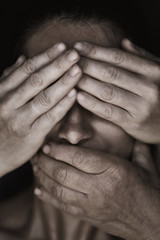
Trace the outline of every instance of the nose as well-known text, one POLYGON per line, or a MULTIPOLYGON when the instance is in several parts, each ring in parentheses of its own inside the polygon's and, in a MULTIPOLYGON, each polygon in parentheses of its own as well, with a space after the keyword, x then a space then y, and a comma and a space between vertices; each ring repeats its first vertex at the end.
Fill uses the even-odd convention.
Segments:
POLYGON ((92 137, 92 132, 91 127, 89 123, 89 119, 88 119, 86 114, 84 114, 84 110, 79 106, 77 106, 77 105, 73 107, 67 115, 63 123, 60 127, 58 134, 58 138, 61 140, 65 140, 65 141, 70 143, 71 144, 79 144, 88 140, 92 137))

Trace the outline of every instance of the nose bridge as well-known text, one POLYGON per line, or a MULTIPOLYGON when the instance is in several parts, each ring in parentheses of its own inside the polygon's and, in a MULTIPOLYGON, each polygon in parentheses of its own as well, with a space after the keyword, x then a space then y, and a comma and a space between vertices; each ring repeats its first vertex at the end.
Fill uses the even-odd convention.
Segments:
POLYGON ((79 124, 82 122, 83 122, 84 119, 82 118, 84 118, 82 109, 78 106, 76 104, 71 110, 68 115, 67 120, 69 123, 74 125, 79 124))
POLYGON ((65 139, 66 140, 72 144, 77 144, 83 140, 86 140, 90 138, 91 136, 91 132, 89 126, 87 126, 87 119, 83 114, 82 108, 75 106, 68 114, 59 131, 58 137, 61 139, 65 139))

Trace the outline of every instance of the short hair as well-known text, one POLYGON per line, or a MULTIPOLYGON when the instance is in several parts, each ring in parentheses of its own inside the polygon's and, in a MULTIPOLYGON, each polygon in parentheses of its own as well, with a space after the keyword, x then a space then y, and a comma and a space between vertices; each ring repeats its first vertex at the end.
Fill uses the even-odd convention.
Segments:
POLYGON ((70 6, 68 3, 62 5, 56 4, 54 6, 49 4, 44 6, 39 6, 37 12, 32 15, 32 13, 28 19, 28 22, 25 29, 19 39, 15 48, 15 53, 18 57, 19 54, 26 54, 26 50, 25 47, 28 39, 34 34, 43 28, 44 28, 51 24, 59 23, 70 22, 74 24, 79 24, 83 22, 85 24, 90 24, 94 22, 98 24, 104 32, 111 38, 114 43, 114 46, 119 48, 122 46, 120 44, 122 39, 125 37, 132 38, 131 34, 127 31, 127 27, 125 26, 126 22, 122 12, 122 17, 116 7, 115 9, 112 4, 108 2, 105 8, 100 4, 90 3, 88 1, 88 4, 84 3, 79 4, 70 6))
POLYGON ((20 40, 19 45, 19 49, 23 54, 27 55, 27 41, 36 33, 53 25, 60 24, 66 26, 68 25, 66 24, 72 24, 78 27, 83 30, 83 26, 92 26, 92 24, 96 25, 100 26, 99 27, 104 33, 107 37, 108 41, 112 43, 112 46, 120 48, 121 46, 121 42, 123 38, 128 36, 118 24, 106 18, 105 19, 99 16, 78 15, 67 13, 69 12, 64 12, 60 14, 51 15, 47 15, 42 19, 33 23, 25 30, 20 40))

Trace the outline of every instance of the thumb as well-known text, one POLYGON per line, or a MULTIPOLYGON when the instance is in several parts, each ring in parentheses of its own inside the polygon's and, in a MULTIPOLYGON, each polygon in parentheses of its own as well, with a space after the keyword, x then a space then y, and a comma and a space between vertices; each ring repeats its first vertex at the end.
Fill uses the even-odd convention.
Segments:
POLYGON ((151 150, 149 145, 147 144, 141 143, 143 142, 136 141, 135 144, 133 151, 132 160, 133 163, 142 168, 150 172, 158 174, 158 172, 152 155, 151 150))
POLYGON ((121 43, 123 49, 129 51, 127 52, 133 53, 137 55, 142 57, 147 58, 154 61, 160 62, 160 58, 154 55, 142 48, 134 44, 128 39, 123 39, 121 43))

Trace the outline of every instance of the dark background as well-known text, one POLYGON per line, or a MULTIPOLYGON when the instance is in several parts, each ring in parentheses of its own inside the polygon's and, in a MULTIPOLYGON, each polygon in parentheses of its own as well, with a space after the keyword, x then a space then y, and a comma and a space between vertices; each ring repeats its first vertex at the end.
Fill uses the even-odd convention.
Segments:
MULTIPOLYGON (((14 53, 15 46, 28 23, 35 19, 49 9, 68 7, 72 10, 79 5, 85 5, 81 8, 86 11, 90 11, 90 6, 95 4, 94 1, 77 1, 79 0, 71 1, 45 1, 11 1, 7 0, 0 3, 0 58, 1 56, 0 65, 0 72, 2 72, 4 68, 10 65, 15 61, 17 56, 14 53)), ((103 14, 111 14, 115 12, 117 15, 118 20, 122 20, 122 23, 132 35, 136 43, 159 57, 160 55, 160 1, 153 0, 151 1, 140 0, 128 1, 119 0, 115 1, 112 0, 112 9, 109 8, 109 1, 105 0, 104 4, 101 0, 97 0, 98 5, 94 5, 96 9, 100 8, 103 14)), ((10 196, 27 187, 32 183, 32 172, 29 162, 15 171, 0 179, 0 200, 10 196)))

